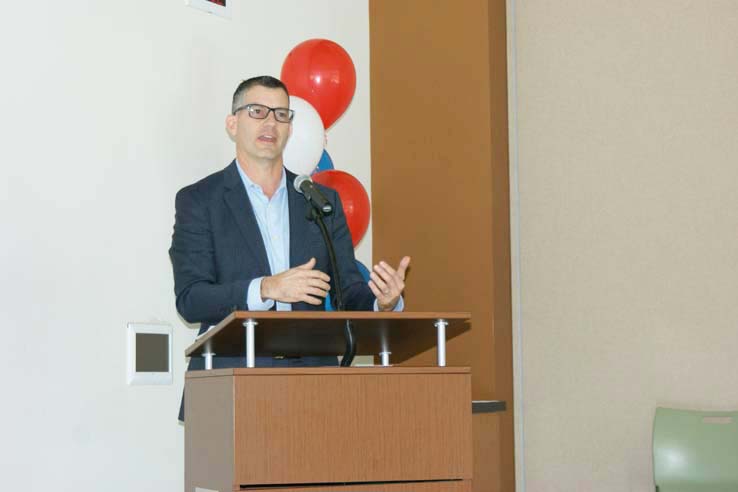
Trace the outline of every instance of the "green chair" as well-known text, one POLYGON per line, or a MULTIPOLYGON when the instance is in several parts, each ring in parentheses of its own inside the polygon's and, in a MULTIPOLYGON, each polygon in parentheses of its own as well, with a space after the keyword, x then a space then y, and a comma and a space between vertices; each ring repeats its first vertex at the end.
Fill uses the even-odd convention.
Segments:
POLYGON ((738 412, 712 412, 657 408, 654 422, 653 441, 654 480, 657 492, 738 492, 738 412))

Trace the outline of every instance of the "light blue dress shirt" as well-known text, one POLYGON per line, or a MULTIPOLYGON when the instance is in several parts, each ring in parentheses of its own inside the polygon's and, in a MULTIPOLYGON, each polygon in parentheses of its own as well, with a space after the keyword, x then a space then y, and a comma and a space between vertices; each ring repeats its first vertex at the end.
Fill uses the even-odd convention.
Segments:
MULTIPOLYGON (((286 174, 283 169, 279 186, 270 200, 260 186, 252 181, 241 168, 238 162, 237 168, 242 180, 255 215, 262 237, 265 246, 271 273, 275 275, 290 269, 289 247, 290 241, 288 195, 288 191, 286 187, 286 174)), ((261 298, 261 283, 264 277, 259 277, 251 281, 247 290, 247 305, 249 310, 258 311, 270 310, 274 305, 275 301, 271 299, 265 300, 261 298)), ((276 311, 291 311, 291 304, 277 301, 276 311)), ((404 308, 404 302, 401 296, 394 310, 400 313, 404 308)), ((374 305, 374 311, 379 311, 376 299, 374 305)))
MULTIPOLYGON (((243 182, 258 224, 266 250, 271 273, 275 275, 290 269, 289 249, 290 239, 288 199, 286 185, 286 174, 283 170, 279 186, 270 200, 265 194, 261 187, 248 177, 239 164, 237 168, 243 182)), ((247 303, 249 310, 270 310, 276 302, 271 299, 263 300, 260 293, 263 276, 250 281, 247 293, 247 303)), ((277 311, 291 311, 291 304, 287 303, 277 302, 277 311)))

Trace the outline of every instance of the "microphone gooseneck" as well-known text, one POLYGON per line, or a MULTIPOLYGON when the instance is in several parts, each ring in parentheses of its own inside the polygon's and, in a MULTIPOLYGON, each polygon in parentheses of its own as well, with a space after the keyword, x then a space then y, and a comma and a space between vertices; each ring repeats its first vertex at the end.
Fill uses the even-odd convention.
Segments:
MULTIPOLYGON (((296 178, 294 184, 295 189, 304 196, 311 206, 308 218, 318 225, 328 250, 335 288, 336 298, 336 310, 341 311, 345 310, 340 274, 332 240, 323 219, 326 216, 332 214, 333 206, 313 183, 309 176, 301 175, 296 178)), ((356 342, 353 335, 351 321, 347 319, 344 326, 344 334, 346 345, 341 364, 342 368, 350 366, 356 354, 356 342)))

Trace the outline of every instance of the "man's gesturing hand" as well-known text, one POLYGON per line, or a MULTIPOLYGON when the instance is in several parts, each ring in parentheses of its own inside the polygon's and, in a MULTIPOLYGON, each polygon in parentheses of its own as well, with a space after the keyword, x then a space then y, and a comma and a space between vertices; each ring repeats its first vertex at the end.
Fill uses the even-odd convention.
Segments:
POLYGON ((304 302, 314 305, 322 304, 330 288, 328 275, 318 270, 313 269, 316 263, 315 258, 311 258, 308 262, 273 276, 264 277, 261 284, 261 299, 271 299, 285 303, 304 302))
POLYGON ((397 270, 393 269, 390 265, 383 261, 374 266, 373 270, 370 274, 369 286, 377 299, 377 306, 382 311, 390 311, 394 309, 405 287, 404 283, 406 271, 410 263, 411 258, 405 255, 400 262, 397 270))

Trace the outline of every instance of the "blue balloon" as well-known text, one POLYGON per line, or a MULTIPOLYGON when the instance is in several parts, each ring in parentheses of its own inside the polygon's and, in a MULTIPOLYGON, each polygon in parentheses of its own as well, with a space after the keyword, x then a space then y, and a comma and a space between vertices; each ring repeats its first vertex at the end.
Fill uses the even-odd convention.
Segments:
POLYGON ((366 266, 364 264, 357 260, 355 260, 357 266, 364 279, 367 283, 370 279, 370 272, 366 266))
POLYGON ((324 149, 321 158, 317 166, 312 173, 313 174, 323 171, 329 170, 333 170, 334 166, 331 157, 324 149))
MULTIPOLYGON (((369 282, 370 276, 370 272, 364 264, 357 260, 355 260, 356 265, 361 274, 365 281, 369 282)), ((329 293, 325 299, 325 311, 335 311, 331 303, 331 298, 329 293)))

